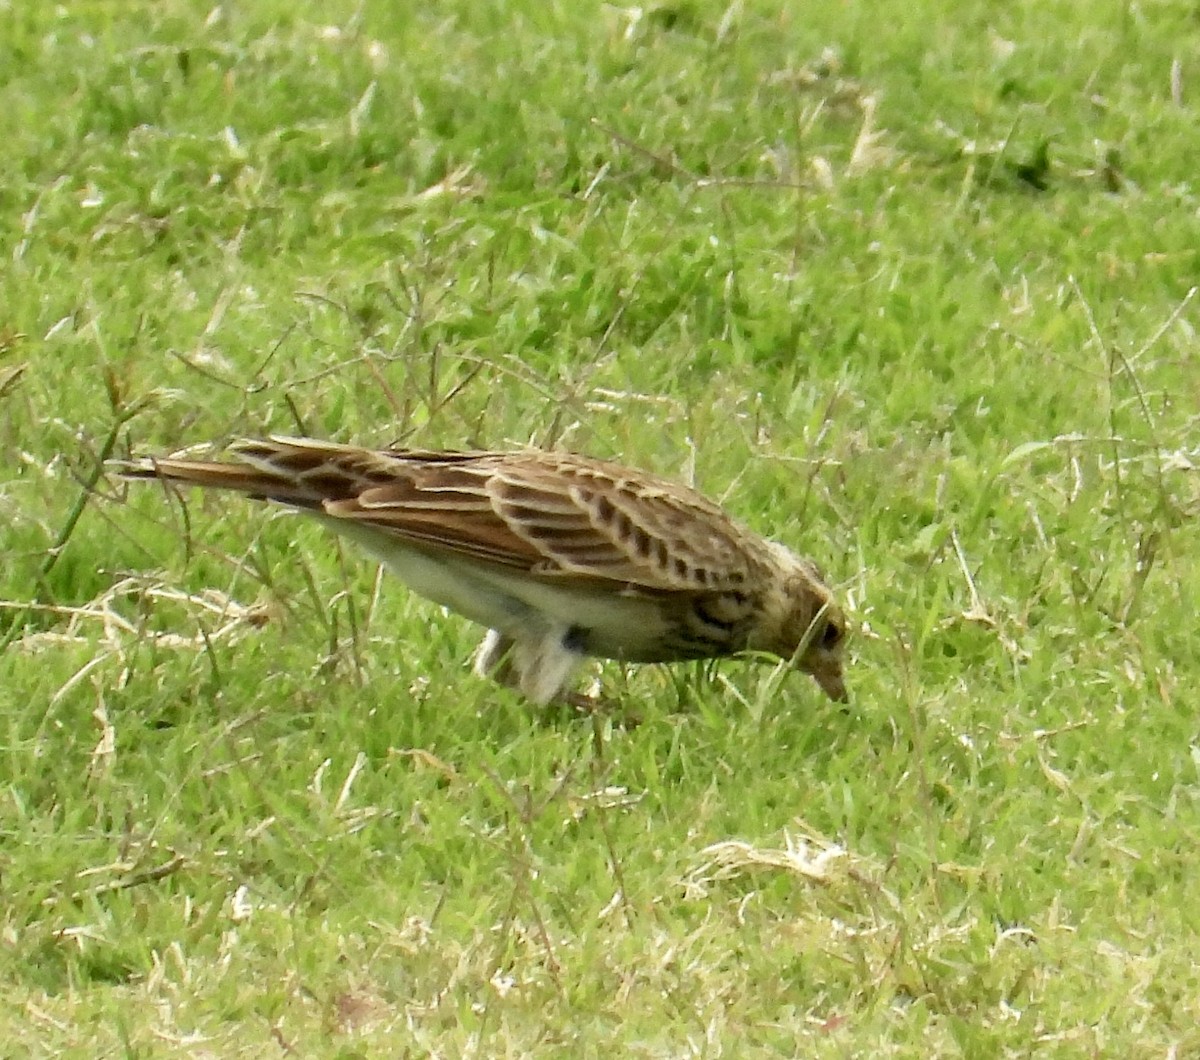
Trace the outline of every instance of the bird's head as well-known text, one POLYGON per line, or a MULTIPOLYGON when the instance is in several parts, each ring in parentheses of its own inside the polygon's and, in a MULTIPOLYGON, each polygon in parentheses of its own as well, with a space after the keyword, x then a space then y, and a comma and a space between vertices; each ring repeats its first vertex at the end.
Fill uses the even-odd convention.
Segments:
POLYGON ((847 628, 845 616, 835 601, 820 571, 814 564, 797 556, 781 545, 771 542, 772 559, 778 570, 764 608, 766 622, 751 646, 792 661, 796 667, 812 676, 831 699, 844 703, 848 697, 843 675, 843 654, 847 628))

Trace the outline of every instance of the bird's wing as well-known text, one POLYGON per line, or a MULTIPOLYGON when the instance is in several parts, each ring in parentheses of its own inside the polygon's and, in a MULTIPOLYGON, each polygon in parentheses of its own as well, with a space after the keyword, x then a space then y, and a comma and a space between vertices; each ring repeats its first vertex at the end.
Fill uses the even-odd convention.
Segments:
POLYGON ((539 451, 446 453, 411 450, 371 450, 303 439, 275 438, 236 443, 237 464, 163 459, 127 465, 124 473, 231 489, 358 523, 432 552, 450 553, 524 572, 547 581, 618 583, 633 590, 702 592, 738 589, 752 576, 757 539, 734 524, 719 508, 692 490, 614 464, 566 454, 539 451))

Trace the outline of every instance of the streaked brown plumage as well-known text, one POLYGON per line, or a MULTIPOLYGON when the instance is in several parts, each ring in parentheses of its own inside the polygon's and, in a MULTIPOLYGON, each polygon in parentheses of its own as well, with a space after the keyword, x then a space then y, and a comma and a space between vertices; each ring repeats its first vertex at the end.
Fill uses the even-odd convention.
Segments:
POLYGON ((733 522, 721 508, 691 489, 609 462, 547 451, 483 452, 379 451, 304 439, 276 438, 234 444, 235 463, 163 458, 114 465, 119 474, 231 490, 302 509, 369 550, 419 593, 491 629, 476 658, 476 670, 515 685, 540 704, 560 695, 584 655, 648 663, 719 657, 751 649, 792 660, 836 700, 846 699, 841 660, 845 622, 816 566, 733 522))

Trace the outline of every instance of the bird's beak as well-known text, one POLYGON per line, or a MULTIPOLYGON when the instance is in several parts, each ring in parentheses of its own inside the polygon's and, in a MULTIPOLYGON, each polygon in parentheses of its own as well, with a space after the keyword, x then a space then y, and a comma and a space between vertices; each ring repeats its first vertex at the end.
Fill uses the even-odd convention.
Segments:
POLYGON ((825 693, 835 702, 847 702, 849 697, 840 666, 836 666, 825 670, 813 673, 814 678, 825 693))

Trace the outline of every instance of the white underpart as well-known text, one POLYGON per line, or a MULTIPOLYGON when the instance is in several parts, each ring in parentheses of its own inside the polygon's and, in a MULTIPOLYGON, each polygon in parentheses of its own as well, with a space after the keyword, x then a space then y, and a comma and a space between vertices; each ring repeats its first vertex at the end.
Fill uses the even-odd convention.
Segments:
POLYGON ((475 672, 488 672, 498 664, 503 651, 502 637, 513 642, 511 660, 520 691, 535 703, 545 704, 558 695, 584 657, 563 643, 573 626, 597 631, 615 644, 630 645, 642 637, 651 641, 662 634, 662 621, 657 610, 639 598, 614 592, 591 591, 550 584, 457 556, 441 557, 414 548, 370 526, 344 519, 317 515, 329 528, 363 546, 417 593, 492 630, 476 656, 475 672))

